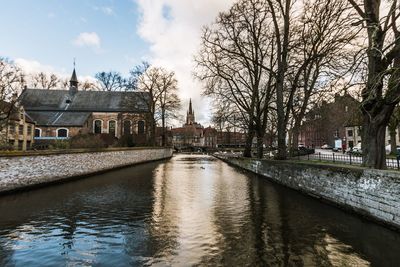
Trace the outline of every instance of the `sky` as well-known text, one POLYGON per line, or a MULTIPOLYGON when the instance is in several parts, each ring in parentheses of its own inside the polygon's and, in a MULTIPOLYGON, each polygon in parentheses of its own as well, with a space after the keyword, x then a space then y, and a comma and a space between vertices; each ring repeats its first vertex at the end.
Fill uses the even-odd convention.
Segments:
POLYGON ((7 57, 13 60, 28 72, 52 72, 62 75, 69 75, 72 71, 74 58, 76 58, 76 68, 79 78, 89 77, 100 71, 118 71, 125 75, 135 66, 145 60, 156 66, 164 67, 175 72, 179 83, 179 92, 183 105, 182 115, 186 110, 191 97, 196 114, 196 120, 208 126, 211 114, 209 100, 201 96, 201 84, 193 78, 194 65, 193 58, 199 48, 201 31, 202 26, 212 23, 219 12, 229 9, 235 0, 70 0, 66 1, 56 0, 42 0, 38 1, 26 0, 1 0, 0 21, 0 56, 7 57))

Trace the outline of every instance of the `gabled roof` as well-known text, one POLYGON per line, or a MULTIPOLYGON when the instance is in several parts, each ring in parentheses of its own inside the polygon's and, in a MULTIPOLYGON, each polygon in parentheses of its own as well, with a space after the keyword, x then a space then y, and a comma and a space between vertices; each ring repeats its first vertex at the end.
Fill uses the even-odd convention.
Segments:
POLYGON ((28 111, 28 115, 36 122, 37 126, 54 126, 58 127, 63 126, 68 126, 70 127, 75 126, 79 127, 84 125, 89 117, 91 113, 89 112, 59 112, 37 111, 28 111))
POLYGON ((148 112, 148 106, 146 102, 149 98, 149 94, 145 92, 119 92, 97 91, 79 91, 73 94, 72 94, 67 90, 56 90, 34 89, 25 89, 22 93, 19 99, 21 104, 25 109, 27 111, 49 111, 82 112, 120 112, 141 113, 148 112))

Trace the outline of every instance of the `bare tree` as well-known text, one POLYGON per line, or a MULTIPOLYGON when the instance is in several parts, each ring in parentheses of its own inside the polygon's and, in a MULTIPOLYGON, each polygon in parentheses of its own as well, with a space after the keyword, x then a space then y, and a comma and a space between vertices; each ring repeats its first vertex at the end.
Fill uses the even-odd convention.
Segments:
POLYGON ((174 72, 170 72, 160 67, 154 67, 146 65, 146 70, 139 77, 138 75, 137 86, 138 90, 148 93, 148 98, 144 100, 147 105, 151 117, 150 126, 150 144, 154 146, 156 137, 155 137, 157 120, 161 118, 163 129, 163 145, 165 145, 165 125, 167 117, 180 107, 180 101, 176 93, 177 89, 177 81, 174 72))
POLYGON ((268 4, 273 23, 274 33, 274 37, 276 44, 277 61, 276 80, 276 99, 277 121, 277 129, 278 151, 276 158, 279 159, 286 159, 287 155, 286 139, 287 129, 287 117, 285 114, 284 100, 285 82, 286 73, 288 68, 289 49, 290 43, 292 4, 293 4, 292 0, 265 0, 268 4))
POLYGON ((31 81, 34 88, 39 88, 39 87, 43 89, 53 89, 57 87, 61 81, 61 80, 57 75, 53 74, 47 74, 43 72, 40 72, 31 76, 31 81))
POLYGON ((95 78, 98 80, 99 84, 99 90, 106 91, 121 91, 126 89, 126 79, 124 79, 120 73, 114 71, 111 71, 107 72, 99 72, 95 74, 95 78))
POLYGON ((93 82, 89 80, 82 80, 84 81, 80 82, 80 86, 79 87, 84 91, 93 91, 98 89, 98 88, 95 82, 93 82))
POLYGON ((138 89, 138 84, 142 76, 150 66, 150 65, 148 62, 144 61, 142 63, 136 66, 130 71, 130 75, 127 80, 126 83, 127 90, 134 90, 138 89))
POLYGON ((176 118, 177 111, 181 108, 181 102, 179 97, 177 93, 178 87, 178 83, 174 72, 170 72, 163 69, 161 69, 162 74, 161 75, 158 87, 158 90, 161 92, 159 100, 157 105, 161 113, 162 137, 162 146, 167 146, 166 137, 166 125, 167 119, 172 118, 176 118))
POLYGON ((242 121, 246 122, 248 131, 247 132, 246 145, 243 155, 251 158, 251 149, 254 135, 258 138, 258 156, 262 158, 263 140, 272 95, 275 85, 275 74, 273 70, 275 63, 274 55, 275 45, 271 40, 269 32, 270 26, 268 7, 263 0, 238 1, 228 12, 220 14, 214 24, 203 29, 201 50, 196 59, 198 66, 196 76, 205 83, 204 94, 210 96, 222 102, 232 102, 240 113, 242 121))
POLYGON ((355 41, 358 34, 351 26, 354 21, 354 17, 349 10, 349 5, 347 0, 333 0, 328 3, 323 0, 316 0, 312 1, 304 2, 303 11, 299 19, 293 22, 294 26, 288 64, 287 81, 290 89, 286 99, 286 108, 285 120, 287 125, 290 115, 293 119, 292 136, 293 148, 298 148, 298 143, 299 129, 302 121, 306 113, 312 106, 312 102, 317 103, 320 99, 334 91, 338 85, 337 81, 341 79, 351 68, 355 56, 355 52, 351 45, 355 41))
POLYGON ((385 131, 395 107, 400 102, 400 40, 399 21, 400 13, 399 1, 395 0, 388 1, 376 0, 348 0, 352 5, 359 16, 359 22, 354 24, 354 27, 365 27, 368 38, 368 46, 366 52, 368 59, 368 67, 367 82, 361 93, 362 97, 361 109, 363 114, 362 136, 363 158, 363 166, 381 169, 386 167, 385 138, 385 131))
POLYGON ((22 87, 24 80, 24 74, 18 66, 17 66, 11 61, 6 58, 0 57, 0 132, 4 130, 8 125, 9 119, 14 109, 17 100, 16 96, 20 91, 22 87))

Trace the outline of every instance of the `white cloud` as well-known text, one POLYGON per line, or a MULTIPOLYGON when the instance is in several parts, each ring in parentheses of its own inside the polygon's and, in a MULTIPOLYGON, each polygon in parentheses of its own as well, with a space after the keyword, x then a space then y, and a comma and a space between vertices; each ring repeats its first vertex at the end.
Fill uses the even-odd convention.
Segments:
POLYGON ((98 7, 100 6, 94 6, 93 9, 97 11, 101 11, 103 13, 108 16, 112 16, 115 15, 114 9, 112 7, 108 6, 104 6, 98 7))
MULTIPOLYGON (((62 79, 70 79, 72 72, 72 64, 70 69, 57 69, 52 66, 43 64, 35 60, 20 58, 18 58, 13 61, 23 70, 23 72, 29 76, 26 77, 28 81, 28 83, 31 76, 37 74, 41 72, 45 73, 49 75, 51 74, 55 74, 62 79)), ((90 76, 78 76, 78 80, 81 82, 87 81, 89 82, 96 83, 97 81, 94 77, 90 76)))
POLYGON ((82 32, 73 40, 73 44, 76 46, 83 47, 88 47, 98 49, 100 49, 101 44, 101 40, 97 33, 95 32, 82 32))
POLYGON ((185 110, 190 97, 192 99, 196 114, 196 120, 204 123, 208 121, 208 116, 210 113, 208 101, 201 97, 201 84, 193 79, 193 75, 194 65, 193 58, 199 48, 201 32, 202 26, 213 22, 219 12, 229 9, 235 0, 150 0, 136 0, 141 12, 141 20, 137 30, 142 39, 150 43, 150 63, 171 69, 176 72, 180 88, 180 95, 183 100, 185 110))
POLYGON ((115 14, 114 10, 110 7, 102 7, 100 8, 103 13, 110 16, 112 15, 116 15, 115 14))
POLYGON ((48 65, 41 64, 40 62, 33 60, 26 59, 20 58, 18 58, 13 61, 26 73, 31 74, 35 74, 40 72, 49 73, 54 73, 56 72, 54 68, 52 66, 48 65))

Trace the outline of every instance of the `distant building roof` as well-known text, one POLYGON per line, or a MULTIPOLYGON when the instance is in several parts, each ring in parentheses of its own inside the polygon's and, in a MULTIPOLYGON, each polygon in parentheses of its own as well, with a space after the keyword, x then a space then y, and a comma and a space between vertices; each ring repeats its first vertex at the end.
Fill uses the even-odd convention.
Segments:
POLYGON ((22 93, 19 99, 22 106, 31 114, 31 111, 45 111, 92 112, 117 112, 144 113, 149 111, 146 102, 149 98, 149 94, 145 92, 126 92, 90 91, 79 91, 73 94, 72 94, 67 90, 55 90, 33 89, 25 89, 22 93))

